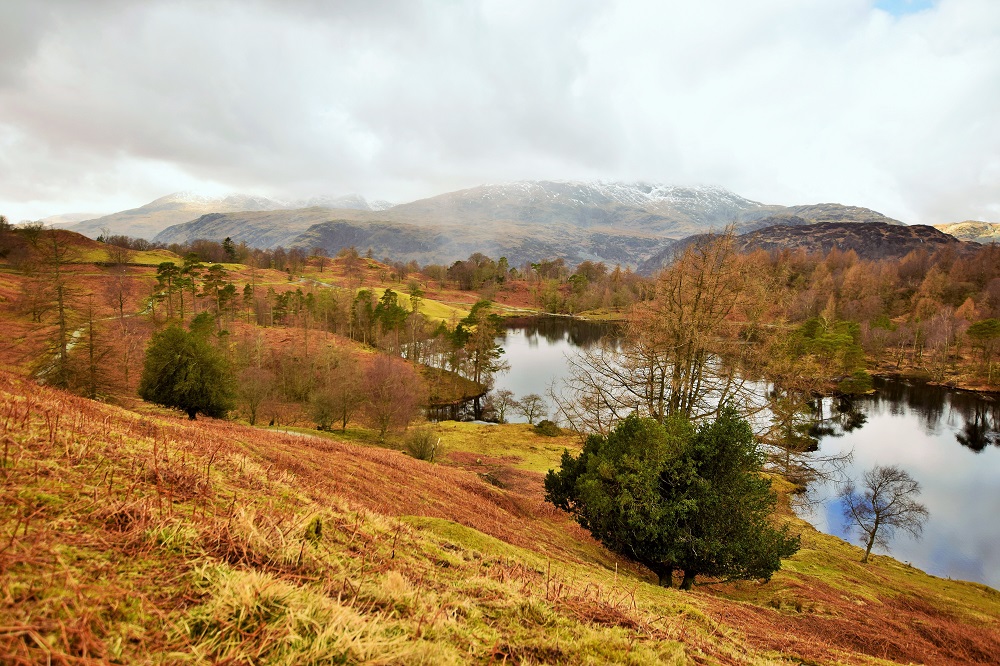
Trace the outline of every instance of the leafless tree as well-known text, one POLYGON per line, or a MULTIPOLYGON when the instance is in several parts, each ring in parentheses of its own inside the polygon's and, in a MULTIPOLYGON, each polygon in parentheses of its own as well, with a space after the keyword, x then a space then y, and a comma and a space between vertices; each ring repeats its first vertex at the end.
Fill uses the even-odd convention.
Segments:
POLYGON ((125 318, 125 309, 132 300, 135 290, 135 283, 133 277, 124 263, 112 267, 110 277, 104 285, 104 294, 105 302, 111 305, 120 321, 125 318))
POLYGON ((866 549, 861 562, 867 564, 873 545, 877 544, 886 548, 896 529, 902 529, 918 539, 929 513, 926 507, 912 498, 920 493, 920 485, 904 470, 896 466, 877 466, 864 473, 861 489, 856 488, 850 481, 841 493, 844 509, 844 516, 859 530, 866 549))
POLYGON ((272 393, 275 380, 273 374, 268 369, 251 365, 240 373, 237 389, 237 397, 247 416, 250 426, 255 425, 260 408, 264 402, 272 393))
POLYGON ((371 363, 364 375, 365 416, 369 425, 377 430, 380 441, 384 441, 389 429, 405 429, 418 414, 421 405, 426 403, 426 391, 422 379, 410 364, 400 359, 379 354, 371 363))
POLYGON ((141 357, 146 339, 138 322, 132 318, 123 318, 118 320, 117 325, 111 329, 114 349, 113 356, 117 358, 120 365, 125 387, 129 390, 135 390, 131 383, 133 366, 137 364, 141 370, 141 357))
POLYGON ((498 423, 506 423, 506 415, 507 411, 513 408, 517 405, 513 392, 507 389, 499 389, 492 394, 492 407, 497 419, 498 423))
POLYGON ((323 378, 312 400, 315 416, 317 408, 328 410, 328 427, 338 421, 342 431, 346 431, 346 426, 365 401, 361 388, 362 377, 356 357, 347 352, 327 353, 324 360, 327 365, 323 372, 323 378))
POLYGON ((744 259, 734 251, 732 229, 720 235, 705 238, 687 247, 656 279, 652 298, 634 306, 629 313, 623 342, 596 346, 569 360, 569 376, 562 391, 552 395, 563 418, 577 431, 606 433, 632 411, 660 420, 676 412, 694 420, 717 415, 722 405, 732 401, 750 412, 761 410, 764 402, 752 398, 755 388, 742 370, 752 360, 751 347, 738 340, 740 326, 733 319, 750 319, 758 311, 761 294, 748 289, 744 259))
POLYGON ((310 256, 319 268, 320 273, 323 273, 328 262, 329 258, 329 254, 323 247, 315 246, 310 250, 310 256))
POLYGON ((135 251, 128 244, 128 237, 124 236, 113 236, 108 228, 102 228, 102 238, 104 241, 104 248, 107 258, 108 263, 117 267, 122 267, 130 263, 134 257, 135 251))
POLYGON ((547 405, 541 396, 535 393, 531 393, 524 396, 518 401, 513 404, 514 408, 527 419, 529 424, 533 424, 535 420, 543 417, 547 415, 547 405))

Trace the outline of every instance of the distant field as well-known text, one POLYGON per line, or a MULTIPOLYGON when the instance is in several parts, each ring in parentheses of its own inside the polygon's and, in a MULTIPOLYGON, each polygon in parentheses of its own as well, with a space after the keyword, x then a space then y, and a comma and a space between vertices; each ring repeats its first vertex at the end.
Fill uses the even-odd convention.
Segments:
MULTIPOLYGON (((457 321, 467 317, 470 311, 466 308, 441 302, 424 296, 421 300, 420 311, 430 319, 448 322, 457 321)), ((410 308, 411 304, 410 296, 406 292, 395 289, 399 303, 405 307, 410 308)), ((379 300, 384 294, 387 287, 368 286, 361 289, 369 289, 379 300)))

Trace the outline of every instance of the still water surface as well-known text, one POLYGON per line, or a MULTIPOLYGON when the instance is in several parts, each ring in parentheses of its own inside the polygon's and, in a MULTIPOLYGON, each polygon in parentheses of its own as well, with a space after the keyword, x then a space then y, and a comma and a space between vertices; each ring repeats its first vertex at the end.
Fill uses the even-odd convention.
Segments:
MULTIPOLYGON (((900 532, 891 543, 892 556, 938 576, 972 580, 1000 589, 1000 401, 975 394, 898 381, 876 380, 877 395, 856 400, 855 408, 866 416, 864 425, 850 432, 822 437, 820 453, 829 454, 854 449, 854 461, 848 473, 857 480, 871 466, 895 464, 908 471, 922 486, 921 500, 931 512, 919 542, 900 532)), ((511 390, 519 397, 531 392, 546 396, 548 386, 566 375, 566 356, 597 343, 601 336, 614 333, 613 325, 547 317, 511 321, 505 336, 497 341, 503 346, 510 371, 497 377, 496 387, 511 390)), ((808 517, 818 529, 858 542, 845 529, 835 488, 819 489, 825 499, 808 517)))

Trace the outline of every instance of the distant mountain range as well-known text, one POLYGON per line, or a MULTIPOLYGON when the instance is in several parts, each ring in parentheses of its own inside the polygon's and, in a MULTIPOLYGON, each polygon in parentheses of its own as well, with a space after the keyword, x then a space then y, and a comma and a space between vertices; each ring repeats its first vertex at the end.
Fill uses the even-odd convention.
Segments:
POLYGON ((254 195, 233 194, 222 197, 207 197, 185 192, 178 192, 157 199, 141 207, 78 222, 71 230, 96 238, 105 231, 139 238, 152 239, 166 227, 191 221, 207 214, 262 211, 280 211, 295 210, 308 207, 322 207, 328 209, 345 209, 375 211, 391 206, 388 202, 368 202, 358 194, 338 197, 316 197, 305 200, 285 202, 254 195))
MULTIPOLYGON (((904 247, 945 245, 953 238, 928 227, 910 227, 870 209, 833 203, 791 206, 762 204, 718 187, 682 187, 643 183, 553 181, 527 181, 518 183, 483 185, 397 205, 353 195, 313 198, 290 202, 239 194, 214 199, 182 193, 165 196, 142 207, 83 221, 70 228, 95 238, 105 230, 171 244, 199 239, 221 240, 228 237, 255 247, 322 247, 332 254, 347 246, 404 261, 446 264, 479 251, 494 257, 506 256, 513 265, 559 256, 571 264, 588 259, 653 271, 681 246, 677 241, 732 225, 747 248, 797 247, 854 249, 862 256, 896 256, 904 247)), ((970 240, 996 239, 999 225, 969 222, 938 226, 939 230, 970 240)))
MULTIPOLYGON (((506 257, 513 264, 559 256, 571 263, 589 259, 634 267, 670 247, 678 239, 732 225, 740 232, 749 232, 764 226, 808 224, 831 221, 901 223, 869 209, 833 204, 787 207, 758 203, 718 187, 682 187, 640 183, 532 181, 475 187, 385 208, 382 203, 370 203, 358 196, 305 201, 306 208, 253 197, 208 201, 175 196, 165 198, 141 208, 86 222, 75 230, 96 235, 112 217, 123 222, 140 222, 147 235, 159 224, 162 229, 151 238, 161 243, 180 243, 200 238, 219 240, 229 237, 256 247, 322 247, 333 254, 346 245, 404 261, 449 263, 477 252, 506 257), (189 216, 195 206, 213 207, 217 209, 168 225, 168 215, 175 219, 189 216), (221 204, 242 210, 219 209, 221 204)), ((119 233, 137 234, 135 229, 119 233)))

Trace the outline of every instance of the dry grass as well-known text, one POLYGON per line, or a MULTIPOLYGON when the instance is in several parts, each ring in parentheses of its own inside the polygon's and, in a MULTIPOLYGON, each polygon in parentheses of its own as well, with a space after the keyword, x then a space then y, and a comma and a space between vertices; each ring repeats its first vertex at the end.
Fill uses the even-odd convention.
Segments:
POLYGON ((882 557, 867 568, 856 563, 857 549, 824 534, 806 533, 804 548, 771 583, 705 587, 691 594, 657 588, 648 573, 609 554, 542 499, 540 466, 553 451, 533 449, 537 442, 514 426, 500 428, 483 451, 462 449, 477 437, 474 429, 451 438, 450 463, 434 465, 388 450, 260 430, 208 419, 192 422, 151 412, 144 415, 94 403, 0 372, 0 661, 11 664, 152 663, 632 663, 882 663, 882 659, 931 663, 986 663, 1000 651, 997 635, 1000 594, 981 586, 936 579, 882 557), (494 473, 496 484, 481 476, 483 467, 494 473))

